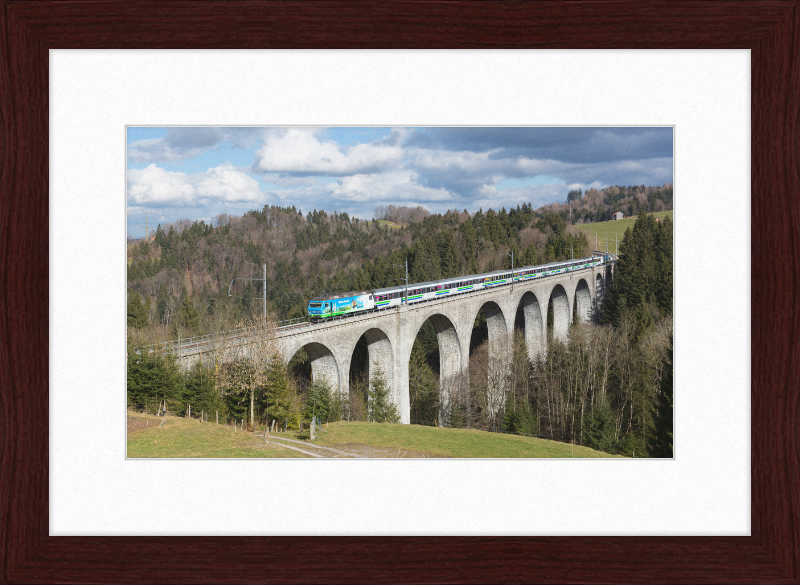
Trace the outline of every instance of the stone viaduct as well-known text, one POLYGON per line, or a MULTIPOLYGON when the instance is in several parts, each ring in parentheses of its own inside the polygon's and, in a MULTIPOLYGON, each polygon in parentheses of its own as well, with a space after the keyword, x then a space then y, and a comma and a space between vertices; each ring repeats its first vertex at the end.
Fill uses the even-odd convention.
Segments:
MULTIPOLYGON (((348 395, 350 366, 356 345, 363 335, 368 347, 370 365, 376 364, 384 373, 403 423, 410 423, 409 364, 413 343, 424 322, 430 319, 436 331, 440 350, 440 419, 445 417, 449 405, 449 389, 456 378, 466 379, 468 375, 469 351, 473 326, 479 311, 483 309, 487 322, 491 360, 497 358, 512 339, 517 312, 520 307, 524 316, 524 332, 528 353, 531 358, 546 350, 547 338, 546 318, 548 303, 553 302, 554 322, 553 337, 566 342, 574 305, 579 321, 584 322, 591 320, 602 300, 605 283, 612 266, 606 265, 477 292, 471 292, 407 306, 397 307, 333 321, 288 328, 277 333, 287 362, 303 347, 311 360, 313 380, 324 377, 334 390, 348 395)), ((194 350, 188 347, 177 350, 182 362, 187 365, 200 357, 202 349, 194 350)))

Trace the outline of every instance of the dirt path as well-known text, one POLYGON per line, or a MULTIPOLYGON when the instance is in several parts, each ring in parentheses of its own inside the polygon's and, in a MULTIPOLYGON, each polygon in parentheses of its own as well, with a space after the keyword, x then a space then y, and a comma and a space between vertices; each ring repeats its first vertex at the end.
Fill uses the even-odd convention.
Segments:
MULTIPOLYGON (((277 441, 287 441, 292 443, 304 445, 304 447, 331 452, 343 457, 364 458, 364 456, 348 452, 333 448, 318 445, 304 441, 301 441, 272 435, 270 437, 270 441, 276 440, 277 441)), ((330 455, 320 455, 327 457, 333 457, 330 455)), ((256 435, 260 437, 264 435, 256 435)), ((288 447, 288 445, 283 445, 288 447)))
MULTIPOLYGON (((295 450, 308 453, 315 457, 334 458, 410 458, 431 458, 430 454, 419 451, 386 447, 379 447, 356 443, 350 443, 341 445, 327 446, 318 445, 311 442, 285 438, 271 433, 270 440, 289 448, 293 447, 282 442, 284 441, 303 446, 304 451, 295 447, 295 450)), ((255 436, 264 437, 263 434, 255 436)))

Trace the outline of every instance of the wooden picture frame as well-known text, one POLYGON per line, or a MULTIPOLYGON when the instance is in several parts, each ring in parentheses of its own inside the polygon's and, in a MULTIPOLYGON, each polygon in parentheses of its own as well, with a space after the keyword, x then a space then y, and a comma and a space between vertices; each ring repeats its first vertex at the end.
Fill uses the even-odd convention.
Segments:
POLYGON ((107 583, 474 582, 798 583, 800 562, 800 354, 793 343, 800 324, 798 279, 800 252, 800 8, 799 0, 722 2, 459 2, 181 1, 0 1, 0 123, 0 511, 0 580, 4 583, 107 583), (752 61, 752 184, 751 321, 752 364, 752 536, 748 537, 166 537, 51 537, 48 533, 48 420, 48 337, 48 52, 52 48, 610 48, 750 49, 752 61))

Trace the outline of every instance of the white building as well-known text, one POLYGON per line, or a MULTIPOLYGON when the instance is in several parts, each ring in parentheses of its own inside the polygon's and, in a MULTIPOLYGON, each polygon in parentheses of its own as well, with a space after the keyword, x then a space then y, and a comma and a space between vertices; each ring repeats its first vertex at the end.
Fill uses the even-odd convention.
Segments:
POLYGON ((620 220, 624 218, 624 214, 623 213, 618 211, 614 214, 613 215, 613 219, 616 220, 620 220))

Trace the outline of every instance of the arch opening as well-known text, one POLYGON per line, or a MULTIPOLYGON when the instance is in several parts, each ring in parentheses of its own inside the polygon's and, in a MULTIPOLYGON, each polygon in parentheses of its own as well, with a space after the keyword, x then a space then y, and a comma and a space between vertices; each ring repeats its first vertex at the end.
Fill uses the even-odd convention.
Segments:
POLYGON ((452 322, 444 315, 436 314, 428 318, 422 325, 416 334, 409 361, 409 392, 411 423, 447 425, 453 414, 453 405, 459 403, 463 385, 462 374, 462 358, 458 335, 452 322))
POLYGON ((548 304, 548 341, 558 341, 566 344, 568 337, 568 333, 571 317, 569 298, 563 286, 558 284, 553 287, 551 292, 548 304))
POLYGON ((580 279, 575 290, 575 295, 574 304, 577 321, 579 323, 587 323, 591 320, 592 310, 591 292, 585 279, 580 279))
POLYGON ((602 304, 603 299, 605 294, 605 281, 601 272, 598 272, 595 279, 595 314, 598 314, 599 309, 602 304))
POLYGON ((325 346, 315 341, 302 346, 295 351, 288 362, 288 371, 295 380, 301 393, 305 394, 313 381, 322 380, 326 381, 332 393, 341 391, 341 382, 338 364, 331 351, 325 346))
POLYGON ((529 360, 533 362, 541 355, 545 353, 547 345, 546 326, 541 307, 535 294, 528 290, 521 298, 517 308, 517 312, 515 320, 515 330, 519 330, 523 332, 528 356, 529 360))
POLYGON ((381 377, 388 392, 387 400, 399 407, 399 400, 395 386, 394 356, 391 343, 387 335, 381 329, 373 328, 362 333, 353 350, 348 376, 349 382, 349 391, 343 398, 343 418, 347 420, 362 421, 368 420, 368 390, 374 390, 377 377, 381 377))
POLYGON ((495 428, 499 426, 499 416, 505 400, 508 389, 508 371, 510 370, 512 354, 509 333, 502 309, 494 302, 490 301, 483 304, 476 315, 470 341, 469 376, 469 393, 467 400, 465 416, 470 422, 484 427, 495 428))

